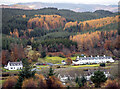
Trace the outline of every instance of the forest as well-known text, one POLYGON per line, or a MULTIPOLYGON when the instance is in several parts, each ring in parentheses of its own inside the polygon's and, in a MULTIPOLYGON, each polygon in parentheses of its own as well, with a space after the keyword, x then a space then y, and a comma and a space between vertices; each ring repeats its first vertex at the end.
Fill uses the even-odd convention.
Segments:
POLYGON ((120 34, 119 30, 118 23, 119 14, 108 11, 102 10, 98 10, 94 12, 76 12, 69 10, 53 8, 46 8, 35 10, 28 10, 16 9, 2 8, 3 17, 2 22, 3 22, 2 31, 3 36, 2 37, 2 47, 3 65, 7 63, 9 61, 16 61, 19 59, 25 58, 26 53, 25 55, 24 49, 25 49, 27 45, 31 45, 33 50, 40 52, 45 51, 46 53, 53 52, 51 53, 61 52, 65 54, 65 55, 75 53, 82 53, 88 55, 101 55, 118 56, 119 44, 120 44, 118 40, 120 39, 120 37, 118 33, 120 34), (18 54, 20 53, 21 55, 18 54), (10 56, 5 56, 8 55, 10 56))

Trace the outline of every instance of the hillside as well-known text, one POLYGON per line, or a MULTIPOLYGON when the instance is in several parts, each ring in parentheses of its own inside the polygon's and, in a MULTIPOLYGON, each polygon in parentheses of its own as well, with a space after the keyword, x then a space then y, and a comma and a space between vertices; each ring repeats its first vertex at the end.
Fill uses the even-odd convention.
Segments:
POLYGON ((112 42, 113 40, 117 45, 116 40, 117 39, 118 39, 117 31, 118 19, 119 16, 115 13, 107 11, 101 10, 93 12, 85 12, 81 13, 68 10, 63 10, 55 8, 47 8, 36 10, 31 10, 13 9, 3 8, 2 13, 3 11, 3 21, 2 32, 4 36, 3 45, 4 45, 2 49, 7 50, 11 53, 12 50, 10 46, 19 45, 15 47, 23 46, 24 49, 27 45, 31 45, 33 49, 40 52, 42 51, 46 51, 47 53, 52 52, 61 52, 67 55, 67 54, 71 54, 77 52, 84 53, 88 55, 94 51, 94 55, 99 54, 103 55, 101 54, 115 55, 114 50, 115 48, 117 51, 117 46, 116 48, 112 42), (99 51, 102 47, 101 53, 99 53, 99 51), (20 45, 19 41, 20 39, 21 43, 20 45), (112 46, 113 48, 110 47, 112 46))
POLYGON ((114 50, 115 52, 115 48, 117 48, 117 44, 118 40, 117 41, 118 37, 117 34, 117 30, 113 30, 109 31, 99 31, 88 33, 82 34, 78 34, 74 36, 70 36, 70 40, 75 41, 73 42, 77 42, 78 46, 78 51, 83 52, 81 51, 86 51, 90 56, 90 54, 92 55, 96 55, 100 54, 98 55, 107 54, 112 55, 114 54, 115 56, 114 50))
MULTIPOLYGON (((2 8, 2 14, 3 19, 2 20, 3 24, 2 29, 3 34, 5 34, 9 35, 9 34, 18 32, 19 34, 20 35, 16 37, 24 36, 28 36, 31 37, 29 30, 29 29, 33 28, 31 29, 35 29, 31 31, 35 31, 35 30, 37 26, 39 29, 50 30, 48 29, 57 30, 55 29, 60 30, 58 29, 62 30, 64 27, 65 23, 69 24, 70 21, 71 25, 73 22, 77 21, 77 25, 79 21, 80 22, 83 22, 88 20, 97 19, 107 17, 109 18, 113 16, 116 16, 116 13, 114 13, 107 11, 101 10, 93 12, 85 12, 81 13, 68 10, 63 10, 55 8, 47 8, 36 10, 28 10, 16 9, 12 9, 2 8), (57 18, 55 17, 53 16, 57 16, 57 18), (8 14, 9 12, 9 16, 8 14), (18 30, 15 30, 16 29, 18 30)), ((36 30, 36 31, 38 31, 33 34, 40 33, 40 35, 38 34, 39 37, 41 35, 41 30, 36 30)), ((46 34, 46 31, 42 31, 43 32, 42 35, 46 34)), ((65 27, 66 29, 66 26, 65 27)))
POLYGON ((27 22, 27 27, 30 28, 35 29, 33 28, 38 27, 42 29, 47 29, 47 30, 51 29, 55 29, 60 27, 64 27, 65 23, 66 23, 66 19, 58 15, 35 15, 35 18, 29 19, 28 24, 27 22))
POLYGON ((120 16, 117 16, 113 17, 108 17, 97 19, 90 20, 77 22, 78 21, 74 22, 69 22, 65 24, 64 30, 69 31, 69 30, 72 31, 77 31, 75 32, 79 31, 78 32, 85 30, 87 30, 96 29, 107 25, 116 23, 117 25, 118 21, 118 17, 120 16))

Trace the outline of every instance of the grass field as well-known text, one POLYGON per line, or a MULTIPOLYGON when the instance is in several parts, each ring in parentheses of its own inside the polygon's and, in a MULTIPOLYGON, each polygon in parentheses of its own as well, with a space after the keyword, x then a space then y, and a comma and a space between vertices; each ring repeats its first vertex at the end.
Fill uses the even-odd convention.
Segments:
POLYGON ((0 85, 3 84, 5 80, 0 80, 0 85))
POLYGON ((94 64, 92 65, 84 65, 74 66, 70 66, 73 67, 77 68, 80 67, 99 67, 99 64, 94 64))
MULTIPOLYGON (((58 56, 52 57, 47 56, 44 58, 39 58, 38 61, 42 63, 46 63, 44 62, 56 64, 61 64, 62 59, 63 60, 66 60, 68 58, 56 57, 58 56)), ((77 58, 75 57, 71 57, 72 60, 75 60, 77 58)))

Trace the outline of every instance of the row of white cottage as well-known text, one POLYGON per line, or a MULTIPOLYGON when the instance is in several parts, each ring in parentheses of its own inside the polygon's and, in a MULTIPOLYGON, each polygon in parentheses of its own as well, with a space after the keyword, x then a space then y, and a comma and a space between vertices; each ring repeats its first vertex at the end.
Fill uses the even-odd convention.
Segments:
MULTIPOLYGON (((100 63, 113 62, 114 62, 113 58, 109 56, 107 56, 103 55, 105 56, 100 56, 92 57, 94 56, 89 57, 83 56, 85 57, 81 57, 77 56, 76 60, 72 61, 73 64, 79 64, 77 65, 82 64, 84 64, 97 63, 97 64, 100 63)), ((63 64, 66 64, 65 61, 62 61, 63 64)))

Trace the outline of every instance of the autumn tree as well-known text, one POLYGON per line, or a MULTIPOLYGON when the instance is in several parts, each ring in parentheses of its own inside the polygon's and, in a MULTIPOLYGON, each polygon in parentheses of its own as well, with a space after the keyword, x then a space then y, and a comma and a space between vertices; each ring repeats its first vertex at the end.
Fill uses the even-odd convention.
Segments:
POLYGON ((68 65, 72 64, 72 59, 68 57, 66 60, 66 64, 68 65))
POLYGON ((48 89, 49 89, 53 88, 51 89, 60 88, 64 87, 64 86, 60 80, 54 76, 49 76, 48 80, 47 78, 48 89))
POLYGON ((29 89, 34 88, 38 88, 37 82, 36 80, 35 82, 33 78, 28 78, 30 79, 25 79, 22 84, 22 89, 29 89))
POLYGON ((5 89, 9 88, 11 89, 15 88, 15 86, 17 82, 18 76, 11 77, 11 76, 7 78, 3 84, 3 88, 7 88, 5 89))
POLYGON ((42 74, 38 75, 40 74, 35 74, 35 81, 37 81, 38 85, 37 83, 38 87, 38 88, 43 89, 47 89, 47 83, 45 78, 42 74))
POLYGON ((105 89, 119 89, 119 80, 114 79, 116 80, 112 80, 108 79, 105 83, 104 86, 105 84, 105 89))
POLYGON ((2 60, 1 58, 2 62, 2 65, 6 65, 9 60, 10 62, 10 52, 9 54, 8 50, 2 50, 2 58, 1 56, 2 60))

